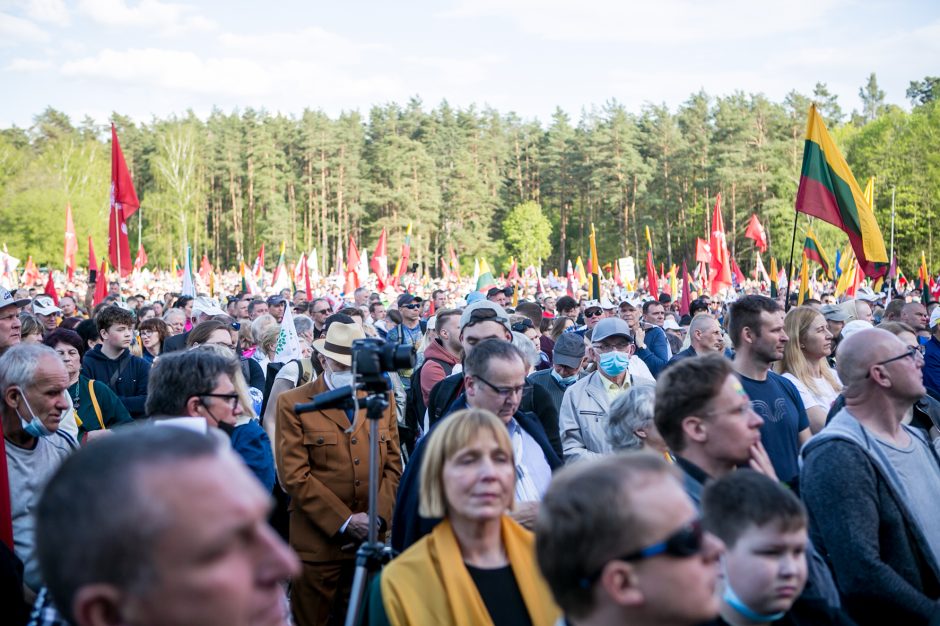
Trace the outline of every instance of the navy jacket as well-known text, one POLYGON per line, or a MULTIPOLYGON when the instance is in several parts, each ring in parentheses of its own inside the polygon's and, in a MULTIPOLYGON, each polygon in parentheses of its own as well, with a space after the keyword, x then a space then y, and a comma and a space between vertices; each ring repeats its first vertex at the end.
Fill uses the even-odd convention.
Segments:
MULTIPOLYGON (((420 472, 427 436, 424 436, 418 443, 406 466, 399 485, 393 519, 391 543, 393 550, 400 552, 405 550, 432 530, 442 520, 424 518, 419 515, 420 472)), ((554 471, 563 465, 563 461, 555 452, 538 418, 532 413, 517 411, 513 417, 523 430, 533 437, 542 450, 550 467, 554 471)), ((462 393, 448 410, 447 415, 467 407, 466 396, 462 393)), ((440 421, 429 429, 430 434, 440 421)))
POLYGON ((268 492, 272 491, 276 480, 273 454, 270 439, 257 420, 251 419, 246 423, 235 427, 231 437, 232 447, 242 458, 247 466, 258 478, 268 492))
POLYGON ((126 348, 117 359, 111 359, 102 353, 100 344, 93 349, 87 352, 83 358, 81 374, 87 377, 101 382, 110 387, 122 402, 132 417, 138 419, 145 416, 144 408, 146 399, 150 365, 141 358, 133 355, 126 348))
POLYGON ((660 373, 669 361, 669 353, 668 340, 664 330, 658 326, 654 326, 646 329, 645 340, 646 347, 641 349, 636 349, 636 354, 647 366, 654 377, 658 377, 660 373))

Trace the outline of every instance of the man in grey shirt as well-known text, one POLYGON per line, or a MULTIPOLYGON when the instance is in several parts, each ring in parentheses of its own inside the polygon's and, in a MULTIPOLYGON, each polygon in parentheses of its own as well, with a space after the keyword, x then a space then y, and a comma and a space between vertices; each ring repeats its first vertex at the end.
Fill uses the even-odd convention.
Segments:
POLYGON ((829 560, 846 608, 859 626, 891 624, 928 624, 940 619, 940 527, 935 506, 940 499, 940 459, 923 433, 901 423, 909 407, 925 393, 921 375, 923 356, 886 330, 866 329, 849 336, 839 347, 837 364, 846 404, 833 420, 802 448, 801 494, 808 509, 813 544, 829 560))

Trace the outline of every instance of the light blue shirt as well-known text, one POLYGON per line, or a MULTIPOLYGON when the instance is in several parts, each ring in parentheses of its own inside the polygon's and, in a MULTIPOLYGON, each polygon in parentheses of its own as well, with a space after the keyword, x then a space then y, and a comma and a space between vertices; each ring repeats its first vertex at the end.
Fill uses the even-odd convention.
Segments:
POLYGON ((521 434, 523 449, 521 471, 527 472, 541 496, 545 494, 551 481, 552 472, 541 447, 532 436, 525 431, 512 417, 507 425, 511 438, 517 431, 521 434))

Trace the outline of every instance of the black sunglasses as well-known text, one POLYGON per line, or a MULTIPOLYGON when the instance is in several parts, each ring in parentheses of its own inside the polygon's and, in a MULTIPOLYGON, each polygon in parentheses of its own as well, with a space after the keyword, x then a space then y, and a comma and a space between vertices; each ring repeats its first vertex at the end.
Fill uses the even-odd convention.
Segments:
POLYGON ((419 309, 421 306, 421 304, 415 303, 414 304, 410 304, 402 305, 400 308, 415 310, 413 309, 419 309))
MULTIPOLYGON (((700 519, 695 519, 662 541, 625 555, 610 560, 633 561, 642 560, 662 555, 680 558, 687 558, 701 553, 704 545, 704 532, 702 528, 700 519)), ((608 561, 592 575, 584 577, 579 582, 583 588, 590 588, 600 577, 608 561)))
POLYGON ((584 312, 584 317, 591 318, 599 316, 603 314, 603 309, 591 309, 584 312))
POLYGON ((527 318, 512 325, 512 331, 524 333, 528 329, 533 329, 534 326, 531 320, 527 318))

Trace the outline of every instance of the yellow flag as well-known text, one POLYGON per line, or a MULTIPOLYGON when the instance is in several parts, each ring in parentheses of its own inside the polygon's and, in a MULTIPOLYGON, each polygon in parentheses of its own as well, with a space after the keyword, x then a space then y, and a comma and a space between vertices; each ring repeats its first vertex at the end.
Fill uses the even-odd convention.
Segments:
POLYGON ((808 274, 808 261, 807 256, 803 253, 802 260, 802 266, 800 276, 800 281, 798 297, 798 306, 802 305, 807 296, 809 287, 808 274))

